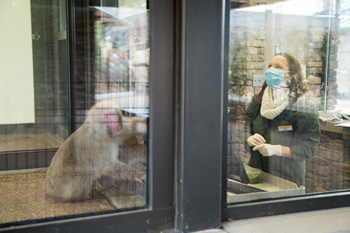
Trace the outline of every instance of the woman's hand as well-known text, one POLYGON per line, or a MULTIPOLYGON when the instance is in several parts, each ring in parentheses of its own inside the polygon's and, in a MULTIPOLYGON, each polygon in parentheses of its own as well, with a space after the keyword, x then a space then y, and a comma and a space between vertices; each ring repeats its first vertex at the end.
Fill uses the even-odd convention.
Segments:
POLYGON ((253 146, 257 146, 262 144, 266 142, 264 138, 264 137, 259 134, 255 133, 255 134, 247 138, 247 141, 248 145, 252 147, 253 146))
POLYGON ((253 151, 259 150, 260 153, 264 156, 271 156, 275 155, 278 156, 282 156, 282 146, 280 145, 262 144, 261 145, 255 146, 253 149, 253 151))

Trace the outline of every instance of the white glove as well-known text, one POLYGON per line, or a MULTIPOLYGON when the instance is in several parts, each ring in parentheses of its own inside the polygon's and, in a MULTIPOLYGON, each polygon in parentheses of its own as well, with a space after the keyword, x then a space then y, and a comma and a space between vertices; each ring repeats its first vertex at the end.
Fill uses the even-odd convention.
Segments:
POLYGON ((249 146, 257 146, 266 142, 264 138, 264 137, 259 134, 255 133, 255 134, 247 138, 247 142, 249 146))
POLYGON ((282 150, 281 145, 280 145, 263 144, 256 146, 253 149, 253 151, 259 150, 260 153, 264 156, 274 156, 272 155, 281 156, 282 154, 282 150))

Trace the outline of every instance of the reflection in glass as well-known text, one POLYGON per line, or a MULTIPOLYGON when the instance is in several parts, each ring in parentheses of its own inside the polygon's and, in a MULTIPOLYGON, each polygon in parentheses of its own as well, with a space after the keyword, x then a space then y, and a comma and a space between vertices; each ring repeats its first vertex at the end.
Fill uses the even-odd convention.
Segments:
MULTIPOLYGON (((68 74, 67 65, 68 61, 67 50, 67 40, 66 35, 60 35, 49 30, 59 31, 57 11, 57 7, 54 3, 49 7, 44 9, 41 2, 36 0, 31 1, 25 0, 17 1, 3 0, 1 4, 1 9, 9 14, 2 13, 2 28, 5 34, 1 43, 2 56, 1 69, 4 73, 1 80, 1 105, 5 111, 1 114, 0 127, 0 154, 17 151, 50 150, 59 147, 67 137, 69 132, 68 116, 69 110, 67 105, 68 101, 69 80, 65 78, 68 74)), ((10 167, 21 168, 32 167, 30 162, 11 164, 8 161, 2 169, 10 167)))
MULTIPOLYGON (((147 134, 149 110, 149 61, 150 51, 149 44, 148 7, 145 1, 119 1, 105 5, 96 5, 80 1, 75 1, 74 12, 74 36, 69 34, 67 19, 67 1, 51 1, 44 4, 40 1, 21 0, 27 2, 31 25, 30 44, 32 43, 33 73, 35 113, 35 120, 30 124, 0 124, 0 206, 0 225, 7 226, 26 220, 43 220, 60 217, 118 210, 141 208, 147 206, 147 134), (72 59, 69 63, 68 48, 72 50, 72 59), (70 38, 75 39, 71 47, 67 46, 70 38)), ((22 1, 10 1, 10 7, 18 7, 11 4, 20 4, 22 1)), ((16 51, 16 55, 20 57, 23 51, 16 51)))
POLYGON ((230 25, 230 59, 229 80, 228 167, 228 203, 242 202, 261 199, 299 195, 307 193, 330 191, 350 188, 349 127, 348 119, 349 105, 347 78, 349 71, 342 59, 347 59, 348 50, 345 41, 349 33, 349 26, 347 22, 347 1, 325 1, 319 0, 303 2, 295 0, 278 2, 271 4, 244 4, 237 1, 231 4, 230 25))

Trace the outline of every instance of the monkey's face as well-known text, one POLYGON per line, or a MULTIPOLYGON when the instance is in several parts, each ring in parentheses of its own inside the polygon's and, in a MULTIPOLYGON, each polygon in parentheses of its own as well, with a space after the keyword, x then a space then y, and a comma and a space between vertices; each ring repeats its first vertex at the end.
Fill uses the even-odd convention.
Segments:
POLYGON ((88 116, 85 123, 88 127, 92 127, 93 133, 99 135, 98 137, 103 137, 107 136, 112 137, 121 134, 123 130, 123 117, 121 111, 117 108, 113 106, 109 107, 106 103, 102 102, 102 103, 97 104, 90 109, 88 116))
POLYGON ((147 132, 147 119, 143 117, 128 117, 124 116, 119 108, 112 102, 104 101, 97 104, 90 109, 88 116, 85 123, 93 128, 94 135, 98 134, 98 137, 102 137, 105 135, 112 137, 116 136, 120 137, 121 135, 126 136, 144 136, 147 132))
POLYGON ((104 113, 102 117, 104 123, 106 124, 108 132, 110 135, 111 136, 115 135, 120 134, 120 133, 122 129, 122 116, 115 111, 111 111, 111 112, 104 113))

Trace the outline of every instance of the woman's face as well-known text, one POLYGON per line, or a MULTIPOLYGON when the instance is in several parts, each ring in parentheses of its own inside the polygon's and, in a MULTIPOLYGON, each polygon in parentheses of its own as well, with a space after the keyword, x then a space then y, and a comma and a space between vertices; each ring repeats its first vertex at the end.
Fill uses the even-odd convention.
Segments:
POLYGON ((272 67, 279 70, 287 71, 286 73, 285 71, 284 78, 285 80, 290 79, 288 62, 286 58, 285 57, 280 55, 277 55, 273 57, 268 66, 268 68, 270 68, 272 67))

